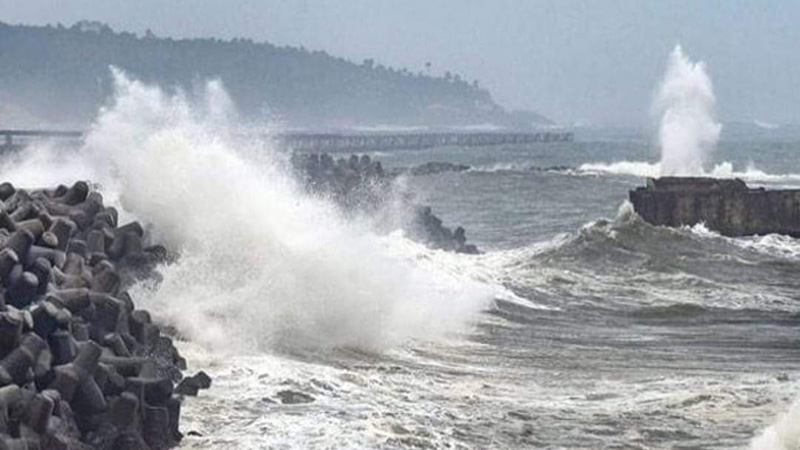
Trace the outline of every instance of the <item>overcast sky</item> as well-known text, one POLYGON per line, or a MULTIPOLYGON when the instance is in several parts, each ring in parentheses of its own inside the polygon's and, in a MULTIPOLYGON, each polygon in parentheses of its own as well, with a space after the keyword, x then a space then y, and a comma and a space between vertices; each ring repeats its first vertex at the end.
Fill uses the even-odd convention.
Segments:
POLYGON ((655 0, 551 0, 155 0, 0 0, 0 22, 33 24, 62 23, 69 25, 81 19, 105 21, 115 29, 142 33, 147 27, 160 36, 186 37, 211 36, 223 38, 242 37, 321 50, 359 62, 370 57, 387 65, 421 71, 429 60, 435 74, 450 70, 470 80, 477 78, 503 107, 532 109, 563 123, 639 125, 649 123, 649 104, 672 46, 681 43, 689 57, 706 61, 715 86, 720 116, 725 120, 761 121, 775 123, 800 123, 800 1, 687 0, 683 1, 655 0))

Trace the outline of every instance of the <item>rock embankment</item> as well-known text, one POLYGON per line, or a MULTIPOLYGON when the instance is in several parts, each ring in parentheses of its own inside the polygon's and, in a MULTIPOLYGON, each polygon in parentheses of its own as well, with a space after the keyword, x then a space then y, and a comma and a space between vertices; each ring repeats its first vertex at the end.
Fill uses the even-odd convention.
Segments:
MULTIPOLYGON (((359 211, 374 212, 380 210, 389 202, 400 198, 412 212, 412 217, 406 228, 410 237, 433 248, 462 253, 475 254, 479 252, 476 246, 467 243, 466 232, 461 226, 453 230, 444 226, 442 220, 433 214, 430 207, 416 205, 412 198, 406 195, 394 195, 393 179, 396 174, 386 173, 379 161, 374 161, 367 155, 352 155, 348 158, 335 159, 327 154, 293 154, 292 164, 298 176, 308 191, 314 194, 327 196, 348 211, 359 211)), ((426 173, 433 173, 434 169, 442 169, 441 162, 422 171, 426 173)))
POLYGON ((456 252, 456 253, 475 254, 480 253, 477 247, 472 244, 467 244, 466 233, 465 229, 459 226, 453 230, 443 225, 442 220, 433 214, 430 207, 415 207, 415 213, 412 221, 408 227, 409 234, 411 238, 422 242, 433 248, 456 252))
POLYGON ((119 226, 117 210, 104 205, 102 196, 83 181, 70 187, 60 186, 54 189, 23 190, 4 182, 0 187, 0 394, 0 449, 164 449, 175 445, 182 437, 178 429, 181 399, 173 390, 186 366, 169 337, 164 335, 146 311, 138 309, 125 289, 136 277, 145 276, 167 255, 163 246, 147 246, 143 227, 136 221, 119 226))
POLYGON ((307 190, 314 194, 326 196, 347 210, 373 211, 382 206, 391 188, 391 179, 384 171, 380 162, 372 161, 368 155, 357 156, 353 155, 349 158, 334 159, 329 154, 294 154, 292 163, 296 173, 307 190))

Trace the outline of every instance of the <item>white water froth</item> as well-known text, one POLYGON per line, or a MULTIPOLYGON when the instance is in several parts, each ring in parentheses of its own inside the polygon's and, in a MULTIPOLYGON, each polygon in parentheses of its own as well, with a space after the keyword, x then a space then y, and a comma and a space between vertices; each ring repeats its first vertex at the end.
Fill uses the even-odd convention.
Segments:
MULTIPOLYGON (((105 197, 153 229, 157 241, 180 253, 179 262, 162 268, 163 280, 154 290, 142 285, 134 292, 137 304, 176 326, 181 335, 216 350, 239 353, 268 348, 317 348, 352 347, 375 349, 413 339, 425 339, 462 330, 477 312, 489 305, 495 289, 437 267, 436 262, 422 266, 414 260, 422 250, 403 253, 396 248, 416 248, 398 235, 378 236, 366 225, 345 220, 332 204, 304 195, 282 168, 283 159, 266 144, 236 139, 235 113, 221 83, 210 82, 203 93, 168 95, 161 90, 115 73, 116 95, 113 105, 101 111, 81 150, 68 154, 48 148, 31 149, 4 166, 2 177, 22 186, 52 185, 86 179, 97 181, 105 197)), ((435 251, 426 256, 435 260, 435 251)))
POLYGON ((662 154, 660 172, 661 176, 692 176, 702 174, 709 155, 716 147, 722 127, 714 118, 715 99, 712 84, 703 62, 694 63, 685 56, 679 44, 670 54, 668 67, 655 99, 653 107, 654 114, 660 119, 659 138, 662 154))
POLYGON ((499 162, 495 163, 475 166, 470 168, 468 172, 479 173, 492 173, 515 172, 541 172, 553 174, 581 175, 572 168, 565 166, 538 166, 532 163, 499 162))
POLYGON ((760 435, 753 439, 750 445, 750 450, 796 450, 800 449, 800 401, 796 401, 789 411, 779 417, 776 422, 764 430, 760 435))
POLYGON ((686 226, 681 228, 697 236, 702 238, 723 240, 730 244, 739 248, 769 256, 774 258, 777 257, 792 260, 800 260, 800 243, 797 239, 787 235, 775 234, 759 235, 735 238, 724 236, 718 232, 708 228, 705 223, 700 223, 690 227, 686 226))
MULTIPOLYGON (((731 162, 723 162, 715 165, 710 171, 701 172, 695 175, 716 178, 739 178, 745 181, 773 183, 800 183, 800 174, 774 174, 765 172, 757 168, 752 164, 747 165, 744 170, 736 170, 731 162)), ((626 175, 640 177, 651 177, 656 178, 662 175, 662 164, 639 161, 620 161, 611 163, 604 163, 600 162, 583 164, 577 168, 579 172, 599 174, 626 175)))
POLYGON ((482 172, 486 173, 507 172, 516 172, 527 171, 531 170, 531 165, 526 164, 510 163, 512 162, 504 163, 498 163, 500 162, 491 164, 478 166, 470 168, 470 172, 482 172))
POLYGON ((661 172, 660 163, 654 163, 631 161, 618 161, 620 162, 606 163, 599 162, 595 163, 584 163, 579 168, 579 172, 601 174, 628 175, 643 177, 659 177, 661 172))

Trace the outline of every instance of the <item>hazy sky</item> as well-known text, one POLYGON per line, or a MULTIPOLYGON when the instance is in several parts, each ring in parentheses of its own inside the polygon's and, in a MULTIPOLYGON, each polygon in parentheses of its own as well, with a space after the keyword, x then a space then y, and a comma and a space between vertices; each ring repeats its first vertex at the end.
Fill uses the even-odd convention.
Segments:
POLYGON ((730 0, 669 1, 665 0, 550 0, 193 0, 0 0, 0 22, 38 24, 62 22, 67 26, 80 19, 101 20, 116 29, 141 32, 150 27, 157 35, 179 37, 212 36, 224 38, 243 37, 322 50, 357 61, 373 56, 379 63, 418 71, 430 60, 435 74, 450 70, 470 80, 478 79, 504 107, 532 109, 564 123, 625 124, 649 124, 649 104, 672 47, 679 42, 691 58, 706 61, 715 86, 719 114, 723 119, 800 124, 800 1, 730 0))

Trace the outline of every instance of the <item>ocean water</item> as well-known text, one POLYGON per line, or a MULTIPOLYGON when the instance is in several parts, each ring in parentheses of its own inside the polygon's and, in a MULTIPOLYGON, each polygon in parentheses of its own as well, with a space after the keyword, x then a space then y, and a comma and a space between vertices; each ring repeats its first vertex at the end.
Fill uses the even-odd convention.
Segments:
MULTIPOLYGON (((133 287, 136 303, 176 329, 191 372, 203 369, 214 377, 212 388, 183 403, 184 449, 602 449, 730 449, 787 450, 800 448, 800 359, 800 241, 776 235, 734 239, 723 237, 701 226, 669 230, 643 223, 626 202, 627 192, 658 172, 658 150, 649 134, 579 129, 575 142, 502 148, 450 148, 372 153, 387 167, 407 167, 432 161, 469 164, 469 172, 398 178, 396 188, 431 206, 448 226, 464 225, 469 240, 485 251, 480 255, 458 255, 428 249, 405 238, 400 228, 377 231, 372 217, 345 217, 328 200, 308 197, 286 169, 286 155, 265 142, 242 139, 241 126, 222 87, 212 82, 203 92, 174 96, 117 74, 116 102, 102 111, 81 148, 61 148, 56 144, 36 144, 18 154, 3 156, 0 175, 20 186, 41 186, 87 178, 130 219, 142 220, 155 239, 181 254, 177 262, 161 268, 162 280, 133 287), (277 393, 288 389, 311 395, 313 403, 282 405, 277 393)), ((752 185, 800 188, 800 133, 742 127, 724 131, 707 169, 710 176, 740 176, 752 185)))
MULTIPOLYGON (((384 152, 374 155, 391 167, 407 167, 433 160, 471 165, 471 171, 414 177, 404 184, 450 224, 465 225, 470 240, 487 252, 477 257, 423 254, 420 258, 442 258, 441 264, 463 264, 463 274, 510 290, 514 298, 496 297, 496 303, 474 322, 472 330, 447 343, 416 343, 400 354, 389 352, 401 375, 383 376, 381 366, 360 369, 383 380, 436 379, 413 389, 406 407, 428 409, 428 414, 401 415, 400 424, 433 448, 714 448, 795 449, 800 447, 800 417, 795 407, 782 422, 777 417, 789 410, 798 393, 798 355, 800 241, 777 235, 733 239, 720 236, 701 225, 679 229, 656 228, 639 219, 626 201, 628 191, 659 174, 658 149, 647 135, 611 134, 566 144, 500 148, 445 148, 428 151, 384 152)), ((790 136, 765 136, 757 130, 721 142, 706 175, 743 178, 753 187, 800 188, 800 169, 794 152, 800 151, 800 141, 790 136)), ((353 446, 403 448, 417 441, 401 441, 385 420, 378 420, 378 440, 353 446)), ((382 410, 375 417, 395 417, 394 412, 382 410)), ((346 439, 333 447, 350 445, 346 439)))

